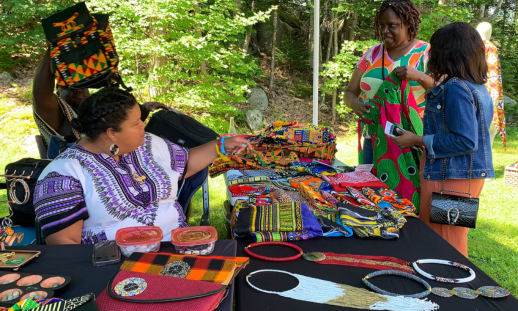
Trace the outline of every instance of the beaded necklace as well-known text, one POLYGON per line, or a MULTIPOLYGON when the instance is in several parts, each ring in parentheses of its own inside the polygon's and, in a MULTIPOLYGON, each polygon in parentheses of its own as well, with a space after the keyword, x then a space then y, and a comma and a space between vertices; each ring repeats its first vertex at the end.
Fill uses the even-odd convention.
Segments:
POLYGON ((501 298, 510 295, 510 292, 503 288, 498 286, 483 286, 476 290, 468 288, 457 287, 450 290, 446 288, 441 288, 439 287, 433 288, 425 281, 417 276, 399 271, 389 270, 377 271, 369 274, 362 279, 363 283, 372 290, 380 294, 390 296, 400 296, 416 298, 423 298, 432 293, 437 296, 448 298, 454 295, 460 298, 469 299, 475 299, 480 295, 489 298, 501 298), (389 292, 379 288, 371 283, 370 283, 369 279, 373 278, 382 275, 395 275, 411 279, 423 285, 427 289, 421 293, 410 295, 403 295, 389 292))
POLYGON ((432 311, 436 310, 440 307, 431 301, 405 297, 400 296, 396 297, 378 294, 367 290, 346 285, 309 277, 280 270, 272 270, 266 269, 252 272, 246 278, 247 283, 253 288, 263 293, 274 294, 297 300, 329 305, 367 310, 409 311, 432 311), (250 280, 254 274, 263 272, 273 272, 287 274, 294 277, 298 280, 298 284, 295 288, 281 292, 269 291, 259 288, 252 284, 250 280))

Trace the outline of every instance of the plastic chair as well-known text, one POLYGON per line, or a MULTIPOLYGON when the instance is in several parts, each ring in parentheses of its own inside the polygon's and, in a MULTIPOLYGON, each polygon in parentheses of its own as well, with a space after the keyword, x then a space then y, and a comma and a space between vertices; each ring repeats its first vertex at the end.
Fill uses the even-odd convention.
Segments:
POLYGON ((35 138, 39 153, 41 159, 47 159, 47 146, 45 145, 43 137, 40 135, 35 135, 35 138))

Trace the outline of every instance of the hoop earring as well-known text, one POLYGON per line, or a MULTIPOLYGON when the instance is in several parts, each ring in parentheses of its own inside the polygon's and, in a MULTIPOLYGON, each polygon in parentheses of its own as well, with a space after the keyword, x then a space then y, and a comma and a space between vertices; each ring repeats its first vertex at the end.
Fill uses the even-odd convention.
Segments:
POLYGON ((118 145, 114 144, 113 143, 110 147, 110 149, 109 149, 111 154, 115 156, 116 155, 119 153, 119 149, 118 145))

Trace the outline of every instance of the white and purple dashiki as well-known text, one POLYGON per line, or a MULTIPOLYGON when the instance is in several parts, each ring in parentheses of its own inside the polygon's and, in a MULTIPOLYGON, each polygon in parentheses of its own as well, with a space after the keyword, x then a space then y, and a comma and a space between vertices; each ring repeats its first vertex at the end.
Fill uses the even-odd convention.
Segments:
POLYGON ((165 241, 170 241, 171 229, 187 226, 182 208, 177 200, 178 181, 183 177, 188 157, 188 149, 181 147, 152 134, 146 133, 143 145, 133 152, 120 156, 120 163, 107 154, 95 154, 77 145, 72 146, 51 162, 41 174, 34 192, 34 207, 45 237, 68 227, 80 220, 83 220, 82 243, 91 244, 103 240, 114 240, 117 229, 135 226, 157 226, 162 229, 165 241), (133 174, 146 177, 135 181, 133 174))

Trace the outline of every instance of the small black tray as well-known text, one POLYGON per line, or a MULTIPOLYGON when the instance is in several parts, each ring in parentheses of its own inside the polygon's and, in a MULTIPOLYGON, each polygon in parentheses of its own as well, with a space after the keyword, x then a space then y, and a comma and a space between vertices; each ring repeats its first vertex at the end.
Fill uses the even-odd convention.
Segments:
POLYGON ((0 272, 0 306, 9 307, 22 300, 30 298, 28 295, 33 292, 43 292, 47 295, 43 298, 49 298, 53 297, 55 291, 59 291, 69 284, 71 280, 70 276, 32 273, 4 272, 0 272), (19 297, 8 301, 2 301, 3 298, 7 293, 17 291, 19 292, 19 297), (52 287, 56 282, 60 286, 52 287), (2 284, 9 281, 11 282, 7 284, 2 284), (27 286, 23 284, 32 284, 27 286), (55 281, 51 279, 56 278, 55 281))

